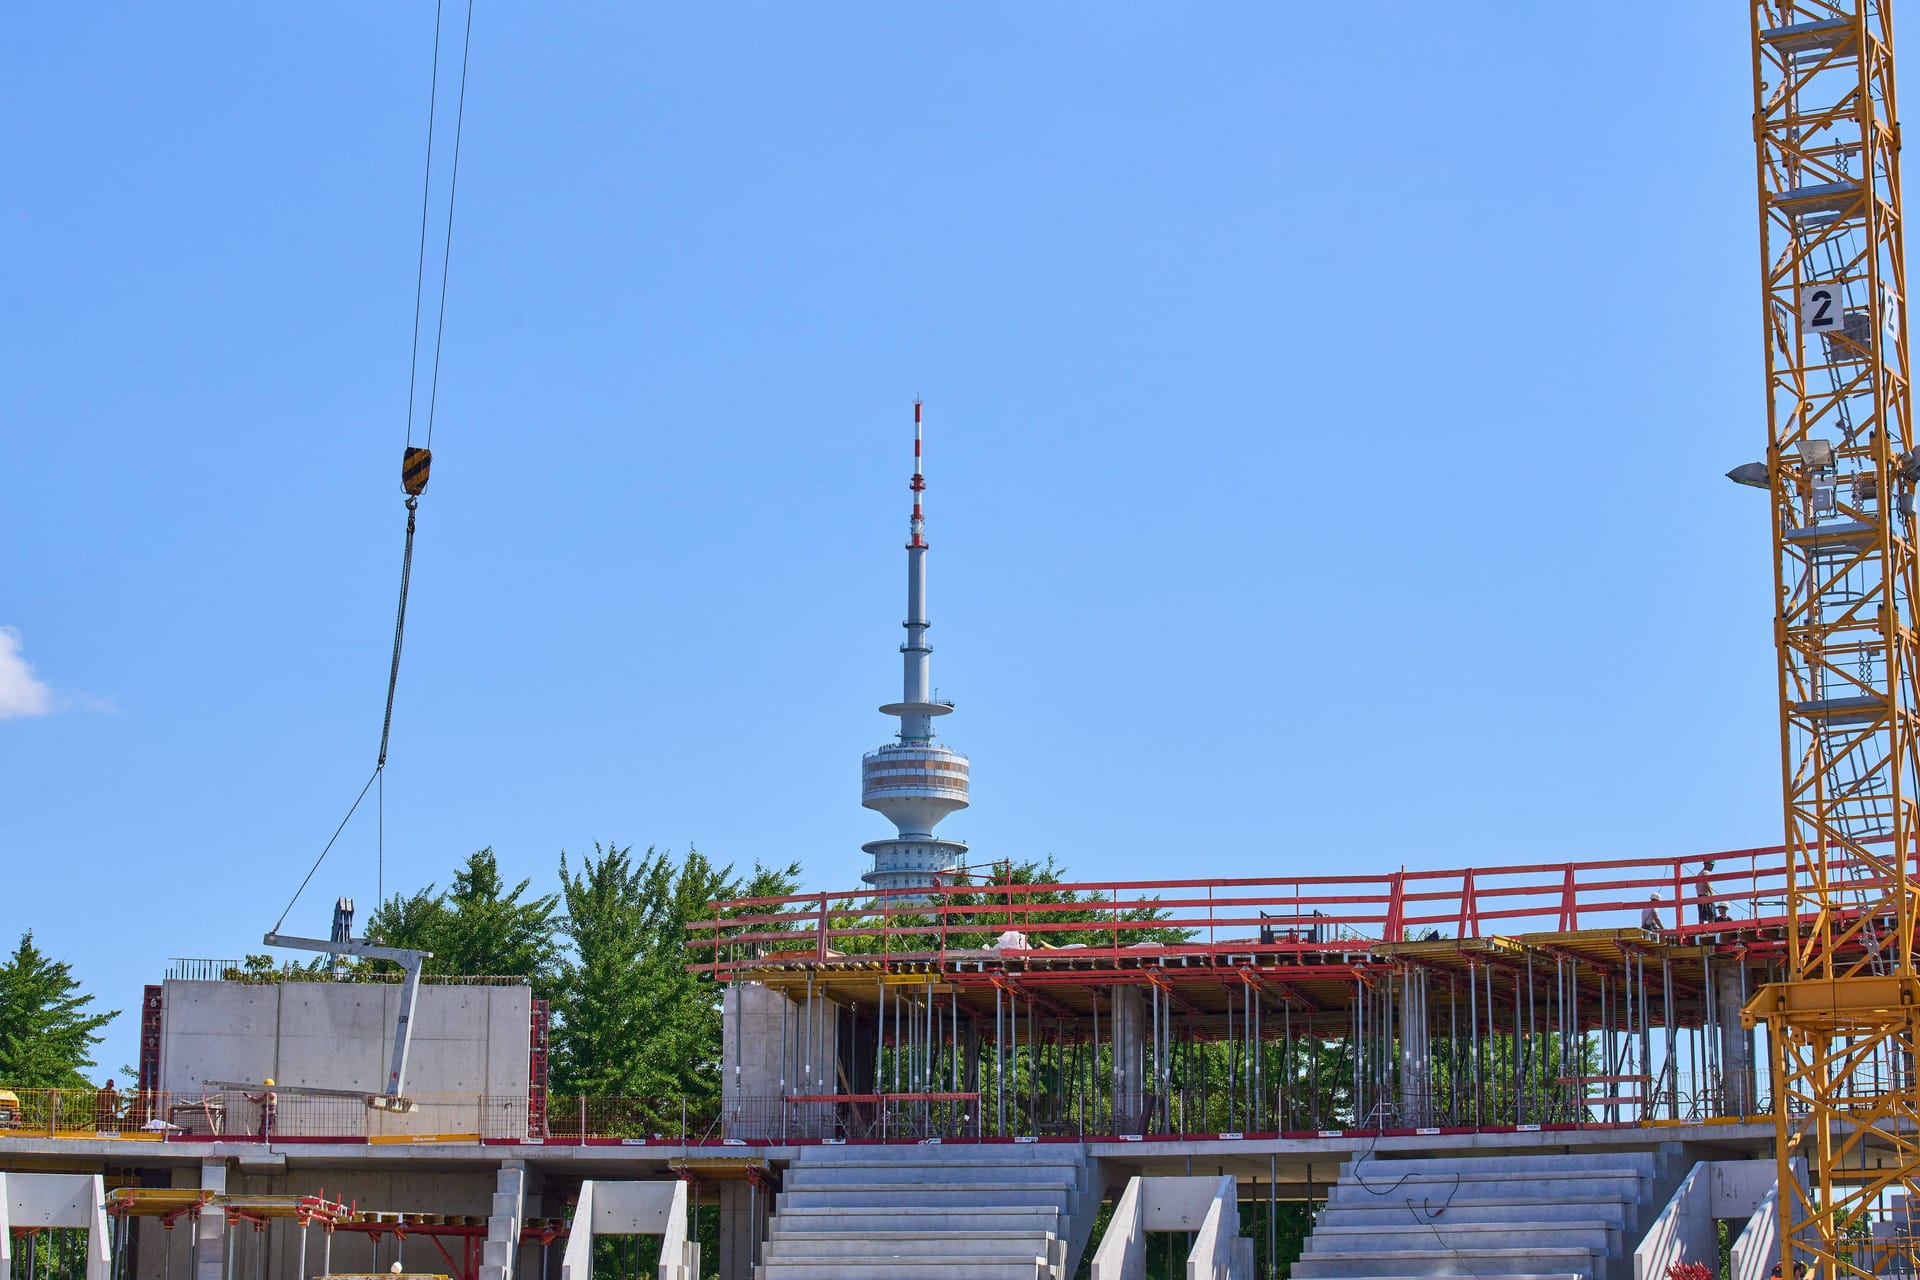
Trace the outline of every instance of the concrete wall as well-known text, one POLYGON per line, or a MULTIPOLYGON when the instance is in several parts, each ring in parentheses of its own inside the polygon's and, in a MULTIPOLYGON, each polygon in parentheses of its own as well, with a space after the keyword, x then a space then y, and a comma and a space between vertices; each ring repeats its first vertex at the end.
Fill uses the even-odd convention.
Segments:
POLYGON ((1144 1280, 1148 1234, 1158 1232, 1195 1233, 1184 1273, 1192 1280, 1252 1280, 1252 1241, 1239 1239, 1237 1182, 1232 1176, 1133 1177, 1118 1198, 1106 1232, 1089 1264, 1092 1280, 1144 1280))
POLYGON ((1717 1267, 1718 1256, 1717 1221, 1725 1219, 1745 1224, 1765 1210, 1777 1176, 1777 1164, 1770 1159, 1697 1162, 1656 1218, 1634 1252, 1634 1280, 1664 1280, 1670 1265, 1677 1262, 1700 1262, 1717 1267))
MULTIPOLYGON (((105 1192, 102 1178, 98 1175, 23 1173, 0 1173, 0 1275, 10 1274, 13 1232, 39 1228, 86 1229, 86 1280, 108 1280, 110 1263, 110 1235, 104 1205, 105 1192)), ((31 1248, 31 1237, 21 1237, 22 1252, 31 1248)))
POLYGON ((786 1106, 779 1100, 794 1094, 840 1093, 837 1046, 841 1009, 817 995, 810 1006, 755 982, 728 986, 723 995, 722 1097, 727 1119, 727 1136, 754 1139, 788 1136, 831 1136, 834 1108, 832 1104, 786 1106))
POLYGON ((687 1240, 688 1196, 684 1181, 587 1181, 581 1185, 575 1224, 591 1223, 591 1230, 576 1230, 568 1237, 560 1272, 560 1280, 591 1280, 592 1243, 596 1236, 646 1235, 658 1234, 663 1236, 658 1274, 661 1280, 692 1280, 699 1272, 699 1249, 687 1240))
MULTIPOLYGON (((355 1106, 338 1107, 339 1116, 311 1101, 297 1105, 287 1091, 297 1086, 378 1092, 385 1088, 400 993, 397 983, 262 983, 168 981, 163 990, 161 1089, 181 1095, 213 1091, 212 1081, 256 1083, 271 1077, 282 1092, 279 1131, 298 1137, 300 1131, 358 1133, 361 1129, 337 1129, 355 1106)), ((524 1100, 528 1092, 531 991, 525 986, 424 986, 418 994, 406 1087, 409 1096, 480 1095, 524 1100)), ((386 1128, 395 1132, 442 1131, 449 1119, 430 1116, 386 1128)), ((474 1122, 463 1122, 451 1132, 476 1128, 474 1122)), ((229 1128, 244 1126, 244 1118, 236 1117, 229 1128)))

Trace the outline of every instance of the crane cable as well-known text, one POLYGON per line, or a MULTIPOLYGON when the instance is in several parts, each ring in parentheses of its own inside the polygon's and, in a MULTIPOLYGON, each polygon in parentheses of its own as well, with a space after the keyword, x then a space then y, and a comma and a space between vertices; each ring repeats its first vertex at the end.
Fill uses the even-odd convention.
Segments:
POLYGON ((436 23, 430 91, 421 223, 416 276, 416 292, 402 479, 407 515, 398 600, 380 744, 374 769, 274 925, 277 932, 367 794, 377 783, 377 906, 384 897, 384 770, 389 750, 392 719, 403 641, 420 495, 425 491, 430 473, 432 432, 437 411, 437 392, 443 340, 458 173, 471 42, 473 0, 467 3, 439 299, 436 320, 425 446, 412 446, 431 181, 443 0, 436 0, 436 23))

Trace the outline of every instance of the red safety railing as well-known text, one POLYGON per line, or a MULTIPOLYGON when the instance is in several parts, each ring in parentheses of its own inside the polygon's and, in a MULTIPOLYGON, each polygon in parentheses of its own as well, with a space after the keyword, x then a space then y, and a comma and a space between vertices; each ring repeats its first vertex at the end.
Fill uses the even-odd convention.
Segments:
MULTIPOLYGON (((690 968, 722 976, 755 964, 857 956, 891 962, 940 962, 980 955, 991 946, 997 955, 1072 947, 1090 960, 1163 955, 1355 952, 1377 944, 1439 937, 1476 938, 1608 928, 1640 928, 1651 910, 1662 935, 1682 939, 1736 929, 1778 929, 1786 924, 1787 866, 1784 846, 1772 846, 1700 855, 1403 871, 1377 875, 1330 875, 1022 884, 992 882, 900 890, 863 889, 714 902, 712 919, 690 926, 690 968), (1725 919, 1703 919, 1701 907, 1725 911, 1725 919)), ((1887 885, 1851 863, 1834 862, 1828 872, 1867 902, 1887 885)))
POLYGON ((695 1142, 718 1138, 719 1102, 671 1095, 646 1098, 549 1096, 543 1113, 524 1095, 416 1094, 404 1111, 373 1105, 373 1096, 275 1090, 186 1092, 89 1089, 8 1089, 0 1085, 0 1138, 109 1139, 160 1142, 382 1143, 463 1142, 695 1142))

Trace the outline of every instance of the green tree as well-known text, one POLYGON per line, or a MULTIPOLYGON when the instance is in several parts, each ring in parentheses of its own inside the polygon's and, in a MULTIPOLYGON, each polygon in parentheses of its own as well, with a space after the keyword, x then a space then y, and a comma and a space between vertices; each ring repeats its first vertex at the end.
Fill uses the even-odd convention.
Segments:
POLYGON ((566 917, 562 927, 574 951, 554 1002, 555 1032, 552 1038, 551 1074, 557 1092, 596 1096, 629 1096, 641 1092, 639 1064, 646 1053, 647 1032, 651 1018, 645 992, 645 959, 649 949, 647 900, 653 849, 636 866, 629 847, 596 846, 594 855, 582 857, 579 874, 571 873, 564 850, 558 868, 566 917))
POLYGON ((689 924, 707 918, 714 899, 791 894, 800 871, 797 863, 776 869, 757 865, 744 877, 691 849, 680 861, 651 847, 636 860, 629 846, 597 845, 575 874, 562 853, 560 877, 567 915, 562 929, 572 946, 554 1002, 553 1073, 555 1092, 603 1096, 684 1097, 698 1103, 718 1096, 721 1033, 719 992, 709 976, 687 972, 689 924))
POLYGON ((96 1066, 91 1057, 92 1049, 102 1038, 98 1033, 119 1011, 97 1014, 86 1012, 94 997, 82 993, 68 963, 53 961, 34 945, 32 932, 24 933, 16 950, 0 967, 0 1083, 17 1088, 83 1088, 91 1086, 82 1070, 96 1066))
POLYGON ((1123 947, 1149 942, 1171 945, 1189 940, 1195 931, 1168 924, 1169 912, 1148 902, 1116 909, 1101 891, 1018 887, 1060 885, 1066 874, 1050 854, 1045 860, 1003 864, 988 881, 977 881, 963 873, 952 883, 959 891, 925 904, 831 917, 830 929, 874 928, 884 920, 888 936, 858 935, 834 938, 831 946, 844 954, 913 953, 988 947, 1006 930, 1024 931, 1032 948, 1123 947), (1034 928, 1039 925, 1080 927, 1034 928))
POLYGON ((432 885, 411 894, 398 893, 381 903, 368 923, 367 935, 393 946, 424 949, 434 953, 424 968, 429 974, 522 977, 529 979, 537 996, 550 997, 558 974, 559 895, 549 894, 526 900, 531 881, 525 878, 509 891, 501 877, 495 852, 489 847, 475 852, 455 875, 451 889, 443 895, 432 885))

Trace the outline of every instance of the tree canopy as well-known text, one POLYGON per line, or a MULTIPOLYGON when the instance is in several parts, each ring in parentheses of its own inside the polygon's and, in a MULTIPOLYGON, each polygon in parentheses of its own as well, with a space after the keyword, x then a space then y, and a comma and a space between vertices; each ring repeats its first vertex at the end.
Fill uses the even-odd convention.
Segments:
MULTIPOLYGON (((963 873, 952 883, 966 890, 889 914, 887 938, 859 934, 834 938, 833 947, 845 954, 932 950, 942 946, 982 948, 992 945, 1003 929, 1029 932, 1029 944, 1038 948, 1128 946, 1146 942, 1174 944, 1191 939, 1194 931, 1168 924, 1169 911, 1147 903, 1116 909, 1102 892, 1044 888, 1008 893, 1003 886, 1051 886, 1063 883, 1063 871, 1051 855, 1044 859, 1005 863, 990 880, 978 881, 963 873), (1033 930, 1036 925, 1076 926, 1033 930)), ((872 915, 843 915, 829 921, 834 930, 873 925, 872 915)))
POLYGON ((53 960, 35 946, 31 930, 23 934, 16 950, 0 967, 0 1081, 10 1086, 30 1088, 89 1088, 85 1070, 96 1066, 90 1054, 102 1038, 99 1033, 119 1012, 91 1013, 87 1010, 94 997, 82 993, 68 963, 53 960))
POLYGON ((608 1096, 685 1096, 694 1101, 718 1094, 721 1032, 719 1002, 711 979, 686 971, 688 922, 703 918, 713 899, 793 893, 799 864, 773 869, 758 865, 744 877, 691 849, 680 861, 650 846, 637 860, 628 846, 597 845, 574 872, 562 854, 560 873, 566 916, 562 929, 570 945, 554 1004, 552 1075, 556 1092, 608 1096))
POLYGON ((476 851, 456 873, 450 890, 441 894, 433 884, 411 894, 397 893, 380 904, 367 925, 367 936, 391 946, 422 949, 433 952, 423 971, 430 974, 525 977, 540 997, 551 997, 559 971, 559 894, 549 894, 524 900, 532 881, 525 878, 509 891, 501 877, 495 852, 489 847, 476 851))

